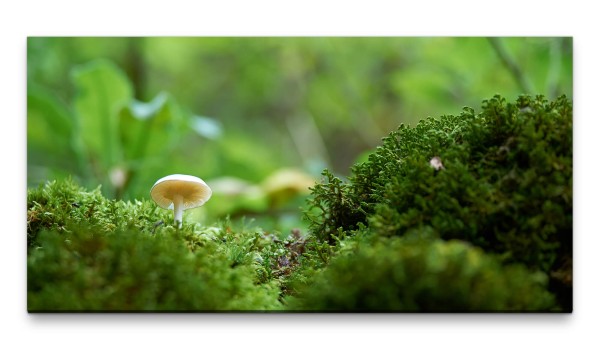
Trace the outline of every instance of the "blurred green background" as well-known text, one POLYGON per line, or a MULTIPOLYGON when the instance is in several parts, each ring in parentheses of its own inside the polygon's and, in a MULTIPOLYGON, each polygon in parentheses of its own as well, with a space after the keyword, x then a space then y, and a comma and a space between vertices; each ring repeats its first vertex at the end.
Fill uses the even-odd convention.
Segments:
POLYGON ((311 185, 326 166, 339 175, 348 175, 351 164, 362 159, 380 143, 380 139, 403 123, 415 125, 421 118, 459 113, 463 106, 477 107, 481 101, 498 93, 511 100, 524 93, 545 95, 551 99, 562 93, 572 98, 573 68, 572 38, 524 38, 444 37, 422 38, 361 37, 357 38, 247 38, 138 37, 128 38, 29 37, 27 43, 27 181, 30 188, 48 180, 72 177, 80 184, 90 188, 101 186, 106 197, 127 200, 149 198, 149 190, 157 179, 173 173, 191 174, 203 178, 214 190, 213 198, 204 207, 186 212, 184 219, 208 222, 226 216, 258 219, 264 228, 287 229, 304 226, 300 220, 300 209, 311 185))

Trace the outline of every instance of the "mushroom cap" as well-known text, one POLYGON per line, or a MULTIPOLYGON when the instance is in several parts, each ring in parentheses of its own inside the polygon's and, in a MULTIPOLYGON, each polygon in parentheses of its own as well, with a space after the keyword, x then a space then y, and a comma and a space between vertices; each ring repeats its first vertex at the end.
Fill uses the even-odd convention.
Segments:
POLYGON ((168 209, 173 209, 173 200, 176 195, 181 195, 183 198, 183 208, 184 210, 201 206, 211 198, 212 191, 208 185, 201 179, 195 176, 179 174, 173 174, 159 179, 153 186, 150 193, 152 198, 161 208, 168 209))

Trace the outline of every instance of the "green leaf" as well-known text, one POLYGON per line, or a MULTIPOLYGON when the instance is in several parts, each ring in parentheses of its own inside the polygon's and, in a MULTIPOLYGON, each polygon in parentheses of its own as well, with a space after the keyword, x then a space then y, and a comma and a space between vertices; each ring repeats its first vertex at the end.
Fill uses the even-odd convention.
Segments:
POLYGON ((120 125, 119 130, 120 141, 122 145, 124 157, 129 166, 138 166, 149 160, 159 160, 171 151, 183 133, 182 116, 181 110, 175 100, 167 93, 161 92, 152 101, 145 103, 134 99, 127 107, 122 109, 119 116, 120 125))
POLYGON ((99 160, 103 169, 107 171, 120 161, 122 155, 118 137, 119 115, 120 110, 131 102, 132 94, 132 86, 123 72, 116 66, 108 61, 98 60, 72 69, 72 77, 77 91, 77 95, 74 101, 74 107, 79 120, 80 134, 83 141, 93 159, 99 160))

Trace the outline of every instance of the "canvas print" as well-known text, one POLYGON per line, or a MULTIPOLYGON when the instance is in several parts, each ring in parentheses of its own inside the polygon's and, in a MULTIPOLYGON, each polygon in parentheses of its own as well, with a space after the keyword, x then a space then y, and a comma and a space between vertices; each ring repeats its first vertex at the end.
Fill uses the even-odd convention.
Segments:
POLYGON ((29 313, 52 312, 197 312, 490 313, 519 312, 570 313, 573 306, 573 46, 571 37, 28 37, 27 42, 27 307, 29 313))

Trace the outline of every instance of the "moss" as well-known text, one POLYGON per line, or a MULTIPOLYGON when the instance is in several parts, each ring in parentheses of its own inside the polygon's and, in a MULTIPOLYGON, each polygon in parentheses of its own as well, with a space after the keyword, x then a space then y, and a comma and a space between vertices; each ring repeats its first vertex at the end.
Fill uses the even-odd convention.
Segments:
POLYGON ((139 232, 135 230, 121 231, 106 235, 100 235, 92 230, 78 229, 65 238, 53 232, 41 232, 40 241, 44 246, 32 253, 28 260, 28 310, 33 311, 208 311, 231 310, 270 310, 282 308, 278 300, 279 290, 271 284, 255 285, 255 271, 250 265, 233 267, 226 254, 217 251, 215 247, 203 247, 194 252, 189 251, 176 233, 161 233, 154 235, 139 232))
POLYGON ((353 245, 354 250, 337 254, 326 269, 314 275, 312 280, 299 285, 298 296, 289 299, 291 308, 304 311, 382 312, 394 311, 405 312, 484 312, 545 311, 557 309, 553 295, 546 290, 547 276, 541 272, 530 273, 522 266, 502 266, 501 262, 479 249, 461 241, 448 241, 436 240, 432 242, 410 241, 399 238, 378 238, 369 244, 357 243, 353 245))
POLYGON ((172 213, 155 208, 149 201, 137 201, 130 203, 105 199, 97 189, 89 193, 71 181, 53 182, 28 192, 28 310, 32 312, 49 311, 223 311, 257 311, 282 309, 280 285, 276 278, 261 279, 259 275, 264 271, 264 266, 258 263, 249 255, 261 252, 269 243, 259 228, 234 231, 228 222, 212 226, 186 224, 180 231, 172 227, 172 213))
POLYGON ((504 263, 524 264, 533 271, 542 271, 551 278, 551 286, 560 296, 560 301, 567 312, 572 308, 571 262, 572 258, 572 102, 563 96, 551 102, 542 97, 521 96, 513 104, 498 96, 483 102, 481 113, 465 106, 460 115, 446 115, 421 121, 416 127, 402 125, 390 134, 366 161, 353 166, 351 175, 345 183, 325 170, 323 182, 314 187, 310 198, 311 208, 306 214, 311 223, 311 231, 320 240, 335 244, 335 238, 349 235, 361 223, 366 224, 371 232, 386 237, 412 235, 430 239, 463 240, 501 257, 504 263), (429 162, 436 157, 444 167, 435 167, 429 162))
POLYGON ((40 245, 37 239, 39 231, 46 229, 58 233, 69 232, 71 228, 77 228, 81 223, 98 232, 109 233, 116 230, 132 228, 147 232, 152 232, 172 219, 172 213, 159 208, 152 202, 147 200, 128 202, 107 199, 103 196, 99 187, 89 192, 70 179, 62 181, 51 181, 35 189, 29 189, 27 193, 27 229, 28 251, 35 247, 40 245))

